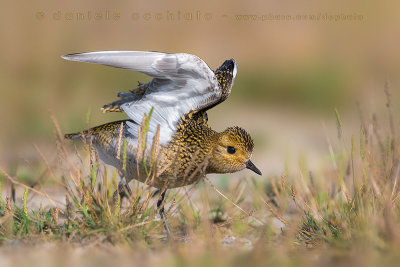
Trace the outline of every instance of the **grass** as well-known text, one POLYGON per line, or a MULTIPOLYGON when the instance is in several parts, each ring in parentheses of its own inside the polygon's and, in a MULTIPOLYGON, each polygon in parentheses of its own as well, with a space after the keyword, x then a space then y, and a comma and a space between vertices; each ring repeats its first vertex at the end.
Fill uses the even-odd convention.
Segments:
MULTIPOLYGON (((0 199, 0 239, 2 249, 15 248, 15 242, 19 242, 17 251, 29 248, 25 258, 30 260, 32 253, 40 254, 43 246, 47 245, 45 250, 55 252, 46 255, 41 261, 56 262, 59 257, 69 258, 78 248, 84 251, 83 263, 92 263, 101 258, 103 263, 130 265, 134 259, 138 265, 149 264, 159 264, 170 266, 191 266, 216 265, 220 266, 271 265, 299 266, 304 265, 394 265, 399 261, 400 235, 400 212, 399 195, 400 148, 397 133, 398 123, 393 115, 389 84, 385 84, 384 91, 387 98, 385 119, 378 120, 378 114, 368 114, 359 107, 360 121, 359 133, 346 139, 346 125, 337 108, 333 113, 337 120, 337 142, 328 142, 330 153, 329 165, 317 170, 308 170, 304 159, 299 161, 298 170, 282 170, 282 176, 265 179, 246 178, 232 184, 222 179, 222 189, 206 179, 194 186, 172 190, 167 195, 166 213, 168 222, 174 234, 174 240, 167 243, 165 233, 155 205, 157 198, 151 188, 136 182, 132 185, 133 193, 128 200, 113 201, 112 192, 117 189, 118 174, 100 163, 89 143, 81 150, 71 151, 63 141, 55 118, 58 151, 57 164, 50 164, 44 159, 45 175, 58 187, 60 194, 65 194, 64 201, 57 200, 38 187, 37 180, 43 179, 43 175, 26 184, 21 183, 16 171, 13 175, 1 168, 4 179, 1 186, 13 184, 13 188, 23 188, 22 200, 3 194, 0 199), (47 199, 46 206, 30 208, 36 194, 47 199), (68 248, 60 251, 57 247, 68 248)), ((154 173, 155 162, 148 172, 149 180, 154 173)), ((121 157, 125 160, 126 151, 122 148, 121 157)), ((147 133, 144 126, 141 134, 147 133)))

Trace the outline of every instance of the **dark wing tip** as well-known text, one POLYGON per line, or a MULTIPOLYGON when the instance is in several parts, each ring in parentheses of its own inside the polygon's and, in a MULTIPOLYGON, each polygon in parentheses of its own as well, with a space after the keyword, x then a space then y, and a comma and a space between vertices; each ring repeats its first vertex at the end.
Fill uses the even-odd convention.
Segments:
POLYGON ((232 58, 233 59, 225 60, 224 63, 215 71, 218 72, 222 72, 224 71, 233 72, 235 68, 237 65, 236 61, 232 58))

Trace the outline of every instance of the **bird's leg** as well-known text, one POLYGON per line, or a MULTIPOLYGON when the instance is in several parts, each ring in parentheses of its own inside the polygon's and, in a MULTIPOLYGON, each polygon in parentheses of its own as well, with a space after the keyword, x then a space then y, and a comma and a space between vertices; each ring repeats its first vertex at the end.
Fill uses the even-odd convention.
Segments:
POLYGON ((157 195, 161 193, 161 189, 157 189, 152 193, 151 197, 155 197, 157 195))
POLYGON ((113 194, 113 200, 116 201, 118 193, 119 193, 120 198, 121 202, 123 198, 131 196, 132 192, 127 183, 125 177, 123 177, 119 183, 118 186, 118 190, 116 190, 113 194))
POLYGON ((161 195, 157 202, 157 208, 159 211, 160 216, 163 222, 164 227, 167 233, 167 238, 169 239, 171 237, 171 233, 168 226, 165 218, 164 209, 164 201, 166 190, 165 190, 163 191, 162 191, 161 195))

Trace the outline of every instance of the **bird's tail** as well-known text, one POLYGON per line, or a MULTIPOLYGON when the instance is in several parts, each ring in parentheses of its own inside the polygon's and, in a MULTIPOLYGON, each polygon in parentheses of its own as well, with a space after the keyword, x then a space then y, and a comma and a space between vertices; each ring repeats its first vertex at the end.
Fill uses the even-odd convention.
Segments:
POLYGON ((76 133, 65 134, 64 137, 66 139, 76 140, 81 139, 82 139, 82 138, 84 135, 84 133, 80 132, 78 132, 76 133))

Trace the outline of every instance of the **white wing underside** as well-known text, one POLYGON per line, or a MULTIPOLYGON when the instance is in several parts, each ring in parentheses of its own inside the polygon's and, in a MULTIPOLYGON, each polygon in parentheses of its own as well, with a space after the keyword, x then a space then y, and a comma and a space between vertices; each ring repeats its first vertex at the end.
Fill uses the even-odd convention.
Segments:
POLYGON ((94 52, 75 54, 63 56, 63 58, 68 60, 92 63, 133 70, 146 74, 154 78, 151 82, 143 97, 139 100, 123 104, 121 107, 128 116, 134 123, 128 122, 129 131, 133 136, 138 137, 138 125, 141 124, 144 114, 148 114, 152 107, 154 108, 150 123, 149 131, 147 135, 147 141, 151 141, 157 130, 157 126, 160 125, 160 135, 159 140, 160 144, 165 144, 169 142, 176 131, 176 127, 183 115, 193 110, 200 110, 218 102, 222 94, 216 77, 213 71, 209 68, 205 62, 196 56, 182 53, 174 54, 169 54, 154 52, 128 51, 101 51, 99 52, 94 52))

